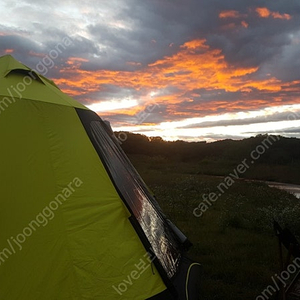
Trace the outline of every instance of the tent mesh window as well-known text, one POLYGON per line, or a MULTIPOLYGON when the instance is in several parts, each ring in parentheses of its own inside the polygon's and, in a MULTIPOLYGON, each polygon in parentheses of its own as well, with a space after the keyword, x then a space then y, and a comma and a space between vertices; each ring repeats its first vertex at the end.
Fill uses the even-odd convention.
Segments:
POLYGON ((96 144, 98 154, 100 150, 102 160, 106 166, 117 188, 125 203, 137 220, 148 240, 154 253, 170 279, 173 277, 177 271, 181 255, 178 243, 171 231, 164 217, 158 204, 145 185, 143 181, 126 156, 118 144, 113 139, 108 132, 106 124, 102 121, 90 121, 90 131, 93 141, 94 147, 96 144))

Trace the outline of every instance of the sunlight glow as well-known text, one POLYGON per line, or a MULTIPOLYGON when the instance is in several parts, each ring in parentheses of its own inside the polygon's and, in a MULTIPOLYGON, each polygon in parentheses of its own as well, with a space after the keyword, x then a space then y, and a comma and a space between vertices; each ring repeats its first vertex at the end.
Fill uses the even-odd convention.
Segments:
POLYGON ((204 140, 209 141, 213 141, 219 139, 226 138, 231 136, 237 138, 245 138, 256 135, 260 133, 266 133, 280 135, 288 135, 288 130, 300 127, 300 104, 296 104, 294 105, 286 105, 274 107, 270 107, 254 111, 231 113, 227 113, 220 115, 208 116, 201 118, 191 118, 180 121, 169 122, 165 122, 155 125, 147 125, 130 126, 114 127, 114 130, 119 131, 130 131, 147 135, 148 136, 161 136, 163 139, 171 141, 180 139, 184 139, 188 141, 204 140), (261 122, 261 117, 279 116, 277 115, 285 112, 284 120, 278 121, 269 121, 261 122), (229 121, 242 120, 248 120, 252 123, 248 124, 243 124, 231 125, 229 121), (212 122, 210 126, 200 126, 205 122, 212 122), (227 121, 230 125, 220 125, 223 121, 227 121), (220 122, 220 123, 214 125, 213 122, 220 122), (260 122, 257 118, 260 117, 260 122))
POLYGON ((96 103, 90 104, 92 105, 87 105, 88 108, 96 112, 102 112, 116 110, 124 109, 133 107, 138 105, 138 104, 137 100, 129 99, 125 99, 120 101, 115 100, 109 101, 104 101, 96 103))

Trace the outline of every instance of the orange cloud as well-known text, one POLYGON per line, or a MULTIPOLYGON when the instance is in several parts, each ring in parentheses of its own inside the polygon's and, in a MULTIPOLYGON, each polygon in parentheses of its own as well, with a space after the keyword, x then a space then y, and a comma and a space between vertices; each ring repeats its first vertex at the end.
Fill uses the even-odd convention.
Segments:
POLYGON ((292 18, 291 15, 284 13, 286 14, 281 14, 277 12, 273 12, 275 13, 272 13, 272 16, 275 18, 289 20, 292 18))
POLYGON ((299 92, 300 79, 299 81, 295 81, 282 84, 282 90, 285 92, 299 92))
POLYGON ((72 58, 69 58, 68 62, 69 64, 73 64, 79 62, 88 62, 88 60, 83 58, 74 57, 70 57, 72 58))
POLYGON ((223 11, 219 13, 219 18, 237 18, 241 17, 240 13, 238 11, 234 10, 225 10, 227 11, 223 11))
POLYGON ((264 18, 268 18, 269 17, 271 13, 270 12, 267 8, 256 8, 256 11, 260 17, 264 18))
POLYGON ((249 24, 245 21, 242 21, 241 24, 243 27, 248 28, 249 24))
POLYGON ((260 17, 265 18, 272 17, 276 19, 281 19, 290 20, 292 17, 288 14, 281 14, 278 12, 271 12, 268 8, 264 7, 258 7, 260 8, 256 8, 256 11, 260 17))
POLYGON ((177 85, 183 85, 192 90, 195 88, 222 89, 233 92, 240 90, 246 87, 254 87, 263 90, 281 90, 277 80, 273 78, 271 79, 259 81, 254 81, 246 80, 243 76, 256 72, 258 68, 232 68, 225 60, 221 50, 212 50, 205 44, 205 40, 193 40, 181 46, 182 50, 171 57, 167 57, 152 64, 150 66, 160 78, 160 85, 167 81, 172 84, 177 85), (184 72, 189 75, 182 76, 178 71, 184 72), (173 76, 166 78, 166 74, 174 74, 173 76))
MULTIPOLYGON (((81 95, 81 99, 84 99, 88 102, 92 102, 89 98, 90 93, 97 93, 99 97, 97 101, 108 100, 106 99, 101 99, 101 92, 105 91, 107 85, 113 85, 123 89, 133 89, 140 92, 141 96, 137 99, 140 106, 112 112, 133 115, 149 103, 167 104, 168 109, 174 114, 178 105, 184 101, 189 103, 193 103, 194 96, 191 96, 194 90, 223 90, 226 92, 237 92, 246 93, 250 92, 254 89, 261 91, 261 93, 276 93, 282 90, 281 82, 275 78, 271 78, 260 80, 249 79, 249 75, 253 74, 259 69, 256 67, 233 67, 226 62, 221 50, 217 49, 212 49, 207 45, 205 40, 192 40, 182 45, 177 53, 171 56, 167 56, 143 68, 136 71, 116 71, 104 70, 92 71, 82 70, 80 66, 83 60, 75 57, 69 59, 67 63, 67 67, 61 71, 62 79, 54 80, 63 90, 72 96, 76 96, 81 95)), ((238 101, 228 103, 228 101, 214 102, 210 101, 199 104, 199 108, 213 111, 217 109, 248 109, 259 106, 272 105, 266 100, 256 100, 248 102, 238 101)))

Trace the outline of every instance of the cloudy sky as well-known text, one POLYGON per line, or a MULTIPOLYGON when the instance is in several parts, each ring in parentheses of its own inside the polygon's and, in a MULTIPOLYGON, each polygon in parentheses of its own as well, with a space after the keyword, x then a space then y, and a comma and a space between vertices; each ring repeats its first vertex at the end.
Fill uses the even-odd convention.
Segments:
POLYGON ((300 138, 300 1, 290 0, 145 0, 59 0, 20 0, 16 1, 0 0, 0 55, 10 54, 25 64, 52 79, 65 92, 97 112, 102 118, 110 121, 114 130, 139 132, 150 136, 161 136, 166 139, 201 140, 211 141, 228 138, 239 139, 262 133, 271 133, 300 138))

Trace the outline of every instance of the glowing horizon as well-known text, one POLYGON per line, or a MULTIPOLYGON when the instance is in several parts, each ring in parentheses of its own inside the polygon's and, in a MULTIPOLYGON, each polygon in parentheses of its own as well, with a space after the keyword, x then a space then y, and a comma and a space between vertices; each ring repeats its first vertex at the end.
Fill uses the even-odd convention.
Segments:
POLYGON ((171 141, 178 140, 180 136, 184 136, 186 141, 199 141, 203 140, 208 141, 214 141, 218 139, 210 138, 209 136, 219 135, 219 136, 223 135, 224 139, 228 136, 237 136, 241 139, 249 137, 258 134, 265 133, 277 135, 287 135, 286 129, 297 128, 300 126, 300 104, 293 105, 286 105, 277 107, 265 108, 260 110, 245 112, 227 113, 220 115, 208 116, 201 118, 191 118, 181 121, 167 122, 163 122, 159 124, 151 125, 116 126, 112 125, 115 131, 125 131, 143 134, 149 136, 161 136, 164 140, 171 141), (240 125, 214 125, 201 127, 201 124, 211 122, 211 123, 216 122, 241 120, 245 119, 252 120, 253 123, 240 125), (255 122, 255 118, 275 116, 286 112, 286 120, 278 121, 265 121, 255 122))

